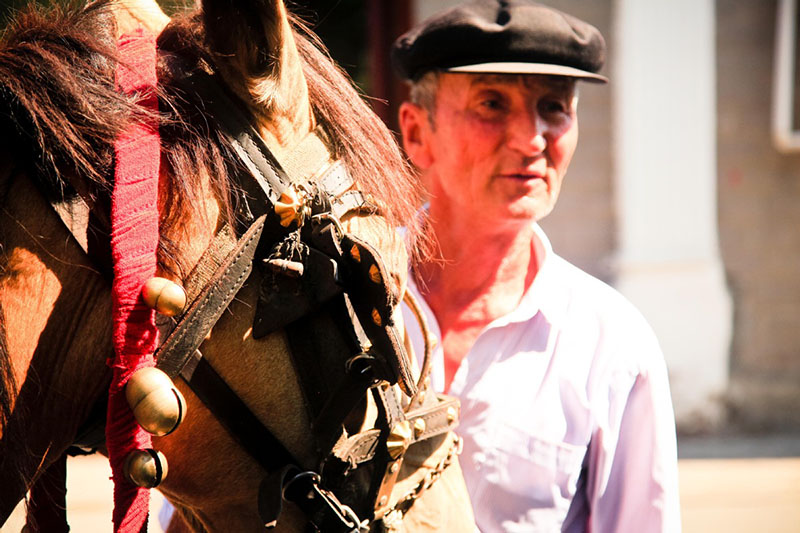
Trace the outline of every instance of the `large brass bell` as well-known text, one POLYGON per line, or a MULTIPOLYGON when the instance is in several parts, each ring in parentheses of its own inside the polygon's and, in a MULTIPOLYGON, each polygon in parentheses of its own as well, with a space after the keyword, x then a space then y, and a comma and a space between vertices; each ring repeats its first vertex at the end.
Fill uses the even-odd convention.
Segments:
POLYGON ((162 371, 153 367, 147 367, 137 370, 128 380, 125 391, 126 398, 135 418, 141 427, 150 433, 157 436, 164 436, 174 431, 183 420, 186 410, 186 404, 182 395, 174 385, 171 379, 162 371))
POLYGON ((144 301, 147 306, 155 310, 160 314, 167 316, 175 316, 182 313, 186 305, 187 299, 186 293, 182 287, 169 279, 158 277, 153 277, 146 281, 142 288, 141 294, 144 301))
POLYGON ((135 485, 146 488, 153 488, 157 486, 166 478, 168 471, 168 466, 166 458, 162 452, 151 449, 145 450, 136 450, 130 453, 125 460, 123 467, 123 473, 128 480, 135 485))

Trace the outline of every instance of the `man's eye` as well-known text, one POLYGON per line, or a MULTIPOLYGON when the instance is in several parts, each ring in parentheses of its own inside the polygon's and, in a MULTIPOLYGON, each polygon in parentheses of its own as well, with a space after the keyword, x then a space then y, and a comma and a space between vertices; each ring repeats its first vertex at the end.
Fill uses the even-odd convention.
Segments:
POLYGON ((501 99, 491 98, 489 99, 485 99, 481 102, 481 106, 487 109, 492 110, 501 110, 503 106, 501 99))
POLYGON ((541 103, 540 106, 540 111, 546 113, 561 113, 566 112, 567 108, 563 102, 555 100, 549 100, 541 103))

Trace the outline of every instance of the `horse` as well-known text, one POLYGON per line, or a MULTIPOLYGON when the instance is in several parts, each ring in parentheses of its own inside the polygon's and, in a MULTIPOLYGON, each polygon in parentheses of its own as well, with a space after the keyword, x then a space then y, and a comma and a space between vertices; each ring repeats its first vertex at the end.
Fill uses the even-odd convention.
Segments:
MULTIPOLYGON (((156 120, 159 136, 157 276, 185 289, 191 304, 173 317, 157 315, 163 345, 156 357, 175 352, 182 362, 170 375, 185 404, 185 419, 167 435, 154 434, 151 445, 168 461, 168 473, 157 487, 176 509, 169 531, 262 531, 266 523, 277 531, 325 530, 332 519, 355 531, 473 531, 474 523, 457 460, 458 438, 452 433, 458 407, 439 408, 444 399, 428 392, 425 376, 403 340, 398 302, 403 298, 409 259, 405 243, 413 240, 419 190, 393 138, 310 31, 277 0, 207 0, 170 18, 151 0, 97 1, 86 6, 73 2, 47 9, 31 7, 16 14, 0 38, 0 227, 0 524, 77 442, 88 446, 106 407, 112 373, 107 362, 113 352, 109 203, 114 185, 115 140, 133 124, 156 120), (117 41, 134 30, 157 35, 158 112, 143 110, 138 99, 115 88, 114 71, 127 61, 118 55, 117 41), (304 179, 275 197, 257 197, 252 180, 253 169, 224 125, 231 115, 244 117, 270 167, 304 179), (184 319, 215 286, 208 281, 222 267, 240 268, 239 281, 208 327, 193 333, 200 347, 184 355, 174 332, 186 333, 184 319), (225 385, 237 409, 231 423, 190 385, 201 366, 225 385), (372 284, 363 281, 346 299, 335 282, 342 264, 356 273, 367 257, 376 261, 358 280, 371 277, 386 308, 365 314, 360 309, 372 284), (331 252, 317 263, 293 255, 306 237, 331 244, 331 252), (264 466, 282 451, 296 462, 290 481, 302 492, 293 500, 283 472, 264 466), (398 354, 373 374, 374 353, 387 344, 383 333, 399 334, 398 354), (359 437, 361 456, 350 454, 350 463, 331 461, 331 452, 359 437), (272 440, 249 443, 230 425, 259 426, 272 440), (305 343, 319 367, 313 372, 297 363, 292 352, 305 343), (248 236, 246 252, 255 258, 244 266, 227 260, 248 236), (431 438, 423 438, 433 413, 447 420, 431 438), (322 501, 324 517, 310 517, 303 500, 322 501), (277 494, 278 510, 265 513, 261 508, 277 494), (309 205, 321 197, 318 215, 309 205), (334 199, 319 192, 336 188, 334 199), (430 416, 412 418, 413 408, 430 416), (215 251, 217 242, 227 243, 224 252, 215 251), (342 327, 357 334, 337 334, 342 327)), ((101 438, 90 447, 105 452, 101 438)))

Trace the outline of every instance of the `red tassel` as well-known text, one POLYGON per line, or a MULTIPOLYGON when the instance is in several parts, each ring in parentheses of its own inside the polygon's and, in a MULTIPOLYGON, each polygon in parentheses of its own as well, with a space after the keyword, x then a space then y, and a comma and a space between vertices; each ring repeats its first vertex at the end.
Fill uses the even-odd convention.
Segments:
MULTIPOLYGON (((112 228, 111 245, 114 275, 112 286, 112 304, 114 359, 110 362, 113 372, 109 393, 106 440, 115 488, 113 520, 115 531, 125 533, 146 532, 149 508, 149 490, 135 486, 124 478, 123 463, 128 454, 136 449, 151 448, 150 435, 138 426, 125 399, 124 386, 131 375, 139 368, 154 365, 153 356, 158 340, 154 312, 143 303, 140 297, 141 286, 156 273, 156 252, 159 238, 157 209, 160 144, 157 120, 133 122, 117 139, 115 145, 116 167, 111 210, 112 228)), ((120 60, 115 74, 118 91, 139 96, 139 103, 145 110, 158 112, 155 37, 141 30, 120 37, 118 52, 120 60)))

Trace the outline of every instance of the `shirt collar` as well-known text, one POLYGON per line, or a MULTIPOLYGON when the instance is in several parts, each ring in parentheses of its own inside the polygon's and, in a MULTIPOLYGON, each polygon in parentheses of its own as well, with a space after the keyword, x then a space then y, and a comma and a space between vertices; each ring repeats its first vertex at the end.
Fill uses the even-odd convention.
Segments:
POLYGON ((537 313, 541 313, 546 320, 552 324, 557 323, 566 310, 565 305, 566 299, 557 297, 563 289, 558 276, 558 264, 561 259, 554 253, 551 243, 542 229, 537 223, 533 223, 534 237, 541 245, 542 255, 539 259, 539 268, 533 281, 525 293, 516 309, 509 314, 495 320, 491 325, 500 326, 507 324, 527 321, 534 317, 537 313))
MULTIPOLYGON (((543 230, 535 221, 532 225, 534 236, 541 243, 542 257, 538 258, 540 262, 538 271, 531 285, 525 293, 516 309, 510 313, 494 320, 487 328, 496 327, 501 327, 508 324, 526 322, 540 312, 546 320, 552 324, 556 324, 565 313, 568 299, 557 297, 564 290, 558 275, 558 263, 563 260, 554 253, 550 242, 543 230)), ((409 270, 408 283, 413 289, 416 295, 422 296, 414 278, 413 273, 409 270)), ((420 297, 423 308, 429 317, 435 316, 428 306, 424 298, 420 297)), ((436 335, 440 336, 438 324, 434 319, 433 328, 436 335)), ((420 213, 427 212, 429 203, 427 203, 420 209, 420 213)), ((406 228, 399 228, 403 233, 406 228)))

